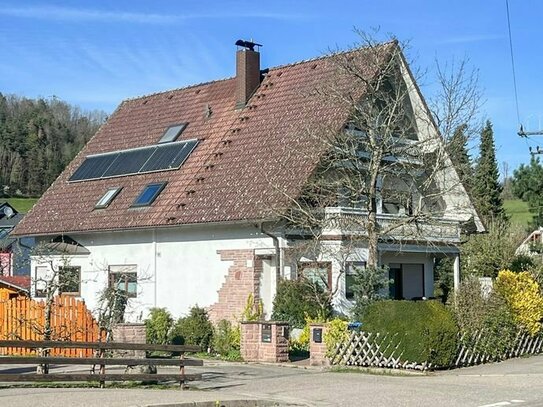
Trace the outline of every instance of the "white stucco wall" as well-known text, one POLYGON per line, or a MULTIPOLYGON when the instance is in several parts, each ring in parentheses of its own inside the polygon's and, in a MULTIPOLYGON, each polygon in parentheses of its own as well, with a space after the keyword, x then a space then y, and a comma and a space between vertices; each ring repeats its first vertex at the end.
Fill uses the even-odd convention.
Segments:
MULTIPOLYGON (((53 258, 56 265, 66 262, 70 265, 81 267, 81 295, 90 310, 97 310, 97 294, 108 285, 108 266, 117 265, 137 265, 138 281, 138 298, 130 298, 127 313, 127 319, 132 322, 144 320, 150 307, 167 307, 174 317, 182 316, 195 304, 206 307, 218 301, 218 291, 224 282, 231 262, 221 260, 217 250, 225 250, 273 248, 273 242, 271 238, 261 233, 254 226, 233 225, 229 226, 211 226, 185 227, 150 230, 73 235, 69 235, 91 252, 89 255, 73 255, 53 258)), ((34 278, 36 267, 43 263, 43 259, 35 257, 32 260, 32 272, 34 278)))

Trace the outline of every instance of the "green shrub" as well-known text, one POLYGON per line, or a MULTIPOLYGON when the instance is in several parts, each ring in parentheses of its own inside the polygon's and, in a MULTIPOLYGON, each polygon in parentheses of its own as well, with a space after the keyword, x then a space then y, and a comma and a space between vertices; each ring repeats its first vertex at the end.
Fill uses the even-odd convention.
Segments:
POLYGON ((353 288, 355 304, 351 312, 354 319, 357 320, 362 320, 365 312, 368 306, 377 301, 384 300, 387 296, 386 289, 390 283, 394 282, 389 279, 389 271, 387 267, 377 267, 369 266, 367 267, 355 267, 354 284, 353 288))
POLYGON ((305 320, 306 316, 310 318, 324 320, 329 318, 332 313, 332 308, 328 296, 320 286, 308 283, 308 281, 303 279, 291 280, 283 279, 279 281, 276 294, 274 299, 272 319, 289 322, 291 327, 302 328, 305 324, 305 320))
POLYGON ((147 343, 152 344, 166 344, 170 342, 170 334, 173 323, 173 319, 170 313, 164 308, 151 308, 150 310, 149 317, 145 320, 146 338, 147 343))
POLYGON ((241 317, 241 321, 258 321, 263 319, 263 304, 262 300, 255 301, 254 296, 251 292, 248 297, 243 311, 241 317))
POLYGON ((189 315, 178 319, 172 330, 172 341, 175 343, 200 346, 203 351, 207 351, 212 342, 213 332, 213 327, 208 318, 207 312, 205 309, 194 306, 189 310, 189 315))
POLYGON ((326 345, 327 352, 327 356, 331 357, 335 352, 337 345, 349 339, 348 323, 340 318, 335 318, 329 322, 323 338, 326 345))
POLYGON ((240 326, 233 326, 231 322, 227 320, 221 320, 214 329, 213 340, 213 350, 222 356, 227 357, 233 354, 237 351, 239 354, 240 346, 240 326))
POLYGON ((403 354, 401 360, 420 363, 428 362, 435 366, 450 366, 454 359, 457 348, 457 338, 458 330, 452 315, 444 305, 437 301, 389 301, 377 302, 368 306, 364 316, 362 328, 365 332, 396 334, 401 343, 400 347, 403 354))
POLYGON ((485 352, 492 359, 499 359, 514 339, 518 331, 513 315, 504 298, 496 290, 484 295, 481 290, 481 285, 478 279, 472 277, 464 280, 454 295, 454 299, 450 301, 449 306, 457 323, 463 339, 463 344, 475 352, 485 352))

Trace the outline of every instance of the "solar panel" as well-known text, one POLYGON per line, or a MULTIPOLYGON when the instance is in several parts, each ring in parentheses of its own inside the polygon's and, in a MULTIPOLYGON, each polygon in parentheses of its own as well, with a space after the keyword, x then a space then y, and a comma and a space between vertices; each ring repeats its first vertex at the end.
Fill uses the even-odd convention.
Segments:
POLYGON ((135 174, 139 172, 142 167, 152 155, 156 148, 156 146, 152 146, 152 147, 120 152, 116 161, 107 169, 103 175, 103 178, 121 175, 135 174))
POLYGON ((146 172, 155 171, 163 169, 168 169, 172 168, 172 163, 176 157, 184 148, 186 143, 174 143, 172 144, 168 144, 162 145, 157 147, 152 156, 145 164, 141 169, 141 172, 146 172))
POLYGON ((98 155, 88 156, 85 160, 69 179, 69 181, 78 181, 105 178, 143 173, 176 169, 180 167, 198 144, 198 140, 188 140, 190 141, 176 142, 159 145, 155 145, 143 148, 132 149, 98 155))
POLYGON ((119 154, 115 153, 116 154, 106 154, 87 157, 85 161, 81 165, 74 173, 69 180, 72 181, 95 179, 101 178, 110 165, 115 161, 119 154))

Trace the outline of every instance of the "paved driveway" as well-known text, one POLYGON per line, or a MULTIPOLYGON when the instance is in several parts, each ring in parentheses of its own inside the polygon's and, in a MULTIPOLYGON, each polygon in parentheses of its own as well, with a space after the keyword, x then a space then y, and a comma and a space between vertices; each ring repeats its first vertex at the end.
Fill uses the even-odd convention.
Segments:
MULTIPOLYGON (((185 402, 250 399, 273 400, 283 405, 328 406, 472 406, 518 406, 522 407, 543 406, 543 356, 511 360, 501 363, 423 375, 390 376, 355 373, 341 373, 310 369, 252 364, 208 364, 202 368, 204 380, 193 384, 193 391, 146 389, 56 389, 8 388, 0 389, 0 406, 51 406, 58 407, 87 406, 92 407, 121 406, 180 405, 185 402)), ((201 368, 191 368, 193 372, 201 368)))

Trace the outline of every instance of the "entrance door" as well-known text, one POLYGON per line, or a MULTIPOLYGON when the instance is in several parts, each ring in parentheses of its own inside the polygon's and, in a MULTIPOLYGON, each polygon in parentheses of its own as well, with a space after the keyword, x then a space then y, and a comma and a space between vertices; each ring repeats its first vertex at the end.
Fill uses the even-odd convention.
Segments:
POLYGON ((389 278, 394 281, 389 286, 389 292, 390 298, 398 300, 405 299, 407 300, 420 298, 425 296, 424 287, 424 264, 407 264, 389 264, 389 278))

